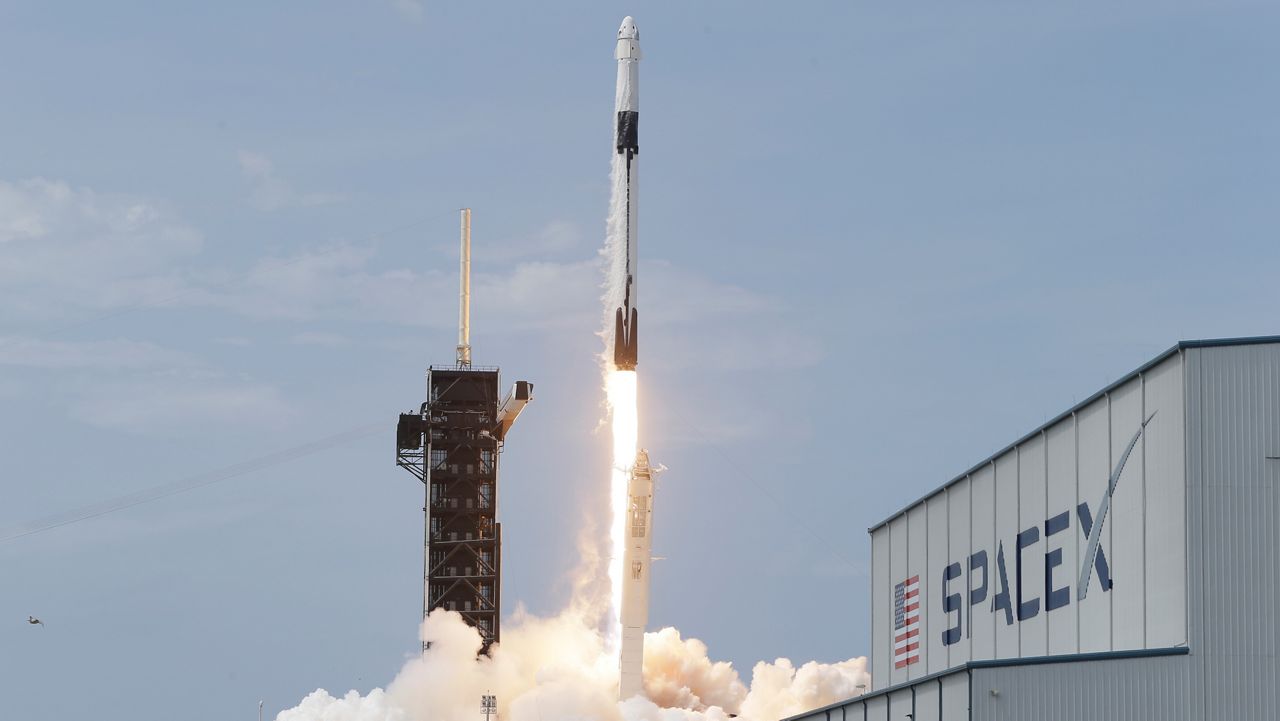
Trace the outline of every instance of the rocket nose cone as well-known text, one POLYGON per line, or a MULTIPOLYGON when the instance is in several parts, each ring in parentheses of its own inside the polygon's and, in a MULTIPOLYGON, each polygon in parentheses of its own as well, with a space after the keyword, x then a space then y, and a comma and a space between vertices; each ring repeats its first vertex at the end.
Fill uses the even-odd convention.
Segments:
POLYGON ((623 39, 638 40, 638 30, 631 16, 627 16, 623 20, 618 32, 618 39, 623 39))

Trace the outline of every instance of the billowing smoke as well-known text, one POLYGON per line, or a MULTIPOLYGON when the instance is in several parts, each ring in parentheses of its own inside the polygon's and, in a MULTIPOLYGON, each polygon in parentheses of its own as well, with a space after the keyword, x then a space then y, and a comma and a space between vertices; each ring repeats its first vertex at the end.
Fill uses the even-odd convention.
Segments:
POLYGON ((421 658, 409 661, 386 689, 376 689, 363 696, 353 690, 339 698, 319 689, 276 717, 277 721, 474 721, 480 718, 480 696, 489 693, 497 695, 499 717, 505 721, 547 721, 573 719, 608 721, 720 721, 734 714, 751 721, 771 721, 857 694, 857 685, 869 683, 864 657, 835 664, 807 663, 797 669, 788 659, 756 663, 750 687, 745 686, 730 664, 711 660, 702 641, 684 638, 672 627, 646 635, 644 667, 647 699, 637 698, 618 703, 616 656, 607 652, 596 620, 570 609, 552 618, 539 618, 520 611, 504 623, 502 640, 488 657, 478 656, 480 637, 456 612, 433 610, 421 630, 433 645, 421 658))

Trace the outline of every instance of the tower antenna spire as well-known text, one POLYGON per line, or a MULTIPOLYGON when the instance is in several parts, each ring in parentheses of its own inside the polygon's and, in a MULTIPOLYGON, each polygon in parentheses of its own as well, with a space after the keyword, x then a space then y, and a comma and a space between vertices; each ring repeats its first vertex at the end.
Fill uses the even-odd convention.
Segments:
POLYGON ((471 208, 462 208, 461 212, 460 266, 459 315, 459 337, 456 352, 456 363, 458 368, 467 369, 471 368, 470 323, 470 276, 471 254, 471 208))

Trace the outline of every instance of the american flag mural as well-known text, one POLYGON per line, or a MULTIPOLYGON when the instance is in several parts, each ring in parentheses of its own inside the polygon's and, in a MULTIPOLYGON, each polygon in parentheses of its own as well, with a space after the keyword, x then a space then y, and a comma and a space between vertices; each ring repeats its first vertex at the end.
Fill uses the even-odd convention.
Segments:
POLYGON ((920 636, 920 624, 919 575, 908 578, 894 587, 894 651, 893 656, 895 669, 900 669, 919 661, 920 636))

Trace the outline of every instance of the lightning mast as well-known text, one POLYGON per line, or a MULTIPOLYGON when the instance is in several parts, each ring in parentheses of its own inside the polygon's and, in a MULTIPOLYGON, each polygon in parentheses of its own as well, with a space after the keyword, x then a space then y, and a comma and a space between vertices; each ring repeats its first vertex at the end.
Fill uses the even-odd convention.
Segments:
POLYGON ((458 368, 469 368, 471 364, 470 329, 470 295, 471 237, 471 208, 461 209, 460 274, 459 309, 459 337, 456 355, 456 364, 458 368))

